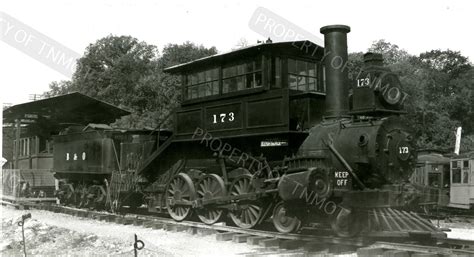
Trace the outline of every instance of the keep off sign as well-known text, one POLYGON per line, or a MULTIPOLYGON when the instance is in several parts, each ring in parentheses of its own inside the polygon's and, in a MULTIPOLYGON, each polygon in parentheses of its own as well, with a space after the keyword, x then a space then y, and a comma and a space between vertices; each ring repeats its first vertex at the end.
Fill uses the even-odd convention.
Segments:
POLYGON ((343 188, 350 187, 351 185, 351 178, 349 172, 345 171, 335 171, 334 174, 334 180, 335 186, 339 188, 343 188))

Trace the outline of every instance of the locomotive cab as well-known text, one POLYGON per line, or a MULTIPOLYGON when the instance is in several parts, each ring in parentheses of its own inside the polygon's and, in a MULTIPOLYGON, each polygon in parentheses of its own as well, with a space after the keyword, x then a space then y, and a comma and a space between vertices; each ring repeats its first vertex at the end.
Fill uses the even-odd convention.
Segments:
POLYGON ((220 54, 164 69, 167 72, 181 75, 183 102, 175 117, 175 139, 180 140, 196 140, 196 131, 202 131, 231 143, 233 147, 258 155, 262 154, 271 159, 280 160, 286 155, 295 154, 300 144, 308 134, 308 129, 322 120, 324 109, 325 89, 321 62, 325 49, 309 41, 284 42, 275 43, 268 42, 244 48, 228 53, 220 54), (235 139, 243 136, 247 138, 245 142, 235 139))

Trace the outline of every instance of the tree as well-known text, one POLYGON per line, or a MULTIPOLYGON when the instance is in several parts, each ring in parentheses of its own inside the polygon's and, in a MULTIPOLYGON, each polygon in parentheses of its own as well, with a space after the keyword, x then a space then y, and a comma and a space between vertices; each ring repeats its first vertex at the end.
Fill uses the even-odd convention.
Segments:
MULTIPOLYGON (((473 135, 474 139, 474 75, 474 67, 471 67, 468 71, 464 72, 450 82, 451 86, 454 90, 453 94, 447 98, 450 104, 448 111, 453 119, 459 120, 463 127, 464 133, 473 135)), ((472 148, 474 150, 474 143, 472 148)))
POLYGON ((168 74, 163 72, 164 68, 179 64, 185 63, 217 53, 216 47, 207 48, 190 42, 186 42, 182 44, 169 44, 164 47, 162 56, 150 62, 147 71, 137 82, 132 94, 128 96, 129 98, 127 105, 134 110, 132 115, 123 118, 114 124, 116 127, 155 128, 160 124, 164 127, 171 127, 173 119, 164 120, 179 104, 181 100, 181 84, 180 77, 168 74))
POLYGON ((186 63, 194 60, 213 55, 217 54, 217 50, 214 46, 210 48, 207 48, 202 45, 197 45, 191 42, 187 41, 184 43, 179 45, 177 44, 169 44, 165 46, 163 50, 163 54, 160 59, 159 62, 162 68, 169 67, 174 65, 186 63))
MULTIPOLYGON (((474 149, 474 117, 473 113, 474 105, 473 97, 474 85, 474 70, 467 57, 462 56, 460 52, 448 50, 434 50, 423 53, 418 56, 409 55, 405 50, 401 49, 396 45, 379 39, 373 43, 369 50, 373 52, 382 53, 386 65, 399 76, 403 86, 403 90, 409 95, 405 103, 405 107, 408 113, 401 118, 414 132, 418 139, 417 143, 420 148, 435 148, 448 149, 454 146, 454 131, 457 126, 463 126, 462 149, 474 149)), ((349 57, 350 77, 356 75, 362 64, 362 53, 350 53, 349 57)))
POLYGON ((444 51, 439 49, 433 50, 420 54, 420 61, 425 64, 430 68, 441 72, 447 74, 452 78, 456 78, 461 74, 467 71, 471 68, 471 64, 469 62, 467 57, 461 55, 459 51, 446 50, 444 51))
POLYGON ((405 60, 409 57, 409 54, 404 50, 399 48, 398 45, 387 42, 383 39, 379 39, 381 40, 375 41, 373 42, 371 46, 368 50, 369 52, 380 53, 383 55, 385 64, 389 65, 404 61, 405 60))
MULTIPOLYGON (((382 54, 384 60, 384 64, 389 66, 392 68, 398 64, 405 63, 409 61, 411 57, 405 50, 401 49, 395 44, 390 43, 385 41, 384 39, 379 39, 381 40, 374 41, 370 47, 368 48, 368 52, 378 53, 382 54)), ((352 53, 349 53, 348 58, 349 80, 355 80, 363 65, 363 52, 356 52, 352 53)))
POLYGON ((459 121, 463 127, 463 130, 468 133, 474 133, 474 116, 473 112, 474 108, 473 94, 474 88, 474 67, 469 63, 468 58, 463 56, 458 52, 453 51, 449 50, 434 50, 420 54, 419 60, 425 71, 428 74, 425 91, 430 101, 438 103, 433 107, 439 112, 445 111, 451 119, 459 121))
POLYGON ((109 35, 88 46, 83 57, 78 60, 78 67, 83 67, 75 72, 73 76, 73 85, 80 92, 99 99, 119 106, 130 107, 139 112, 144 112, 143 106, 134 106, 130 101, 137 100, 129 96, 134 96, 137 91, 138 83, 142 77, 150 74, 154 64, 158 57, 158 52, 156 46, 150 45, 133 37, 127 36, 115 36, 109 35))
MULTIPOLYGON (((457 126, 463 126, 463 134, 468 139, 474 134, 473 113, 474 102, 472 98, 474 75, 474 70, 467 61, 467 59, 458 53, 454 54, 451 50, 443 51, 436 50, 420 54, 418 57, 411 57, 407 63, 397 64, 398 70, 401 74, 401 79, 405 89, 409 93, 411 100, 407 101, 409 109, 406 118, 407 122, 411 124, 419 137, 419 145, 423 147, 432 147, 446 149, 451 149, 454 145, 454 131, 457 126)), ((467 148, 473 149, 474 147, 470 140, 463 140, 463 145, 467 148)))
POLYGON ((232 49, 232 51, 247 47, 248 46, 249 46, 248 40, 244 38, 240 38, 236 44, 232 49))
POLYGON ((357 78, 358 75, 362 69, 363 65, 363 57, 364 53, 360 52, 356 52, 352 53, 349 53, 348 56, 348 64, 347 62, 348 74, 349 80, 351 81, 351 85, 353 85, 353 84, 357 78))
MULTIPOLYGON (((139 88, 143 90, 148 90, 154 87, 153 97, 154 101, 152 105, 149 105, 148 111, 144 115, 143 121, 151 121, 147 124, 154 127, 165 121, 164 126, 171 126, 172 119, 164 120, 178 106, 181 101, 181 81, 180 77, 164 73, 162 69, 179 64, 185 63, 208 56, 217 54, 217 50, 215 47, 207 48, 201 45, 197 45, 188 41, 182 44, 169 44, 164 47, 162 56, 155 62, 151 73, 140 80, 139 88)), ((149 92, 146 94, 150 97, 152 94, 149 92)), ((140 99, 138 99, 137 104, 140 104, 140 99)))
POLYGON ((73 86, 71 81, 61 80, 63 81, 54 81, 49 84, 49 91, 44 92, 42 96, 46 98, 57 96, 73 92, 74 90, 73 86))
POLYGON ((90 96, 130 110, 132 114, 117 121, 113 125, 118 127, 139 128, 149 127, 153 128, 178 105, 181 91, 179 87, 180 81, 178 77, 163 73, 163 68, 170 66, 187 62, 218 53, 215 47, 208 48, 189 42, 180 45, 176 44, 168 44, 163 51, 163 56, 159 56, 156 46, 148 44, 130 36, 117 36, 109 35, 88 46, 83 57, 79 59, 77 67, 82 67, 73 74, 72 81, 51 82, 49 91, 43 95, 49 97, 77 91, 90 96))

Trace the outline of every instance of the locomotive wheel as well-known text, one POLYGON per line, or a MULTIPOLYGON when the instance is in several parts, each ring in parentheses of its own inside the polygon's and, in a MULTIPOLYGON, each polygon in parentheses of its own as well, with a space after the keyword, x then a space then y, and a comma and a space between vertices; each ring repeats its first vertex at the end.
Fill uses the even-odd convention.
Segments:
POLYGON ((95 200, 99 192, 97 192, 97 186, 91 186, 85 190, 84 202, 84 206, 83 207, 90 209, 92 209, 91 210, 96 208, 96 204, 95 200))
POLYGON ((185 219, 190 216, 192 209, 192 205, 185 205, 175 204, 174 201, 194 201, 196 198, 196 193, 192 179, 188 175, 183 173, 180 173, 172 179, 169 184, 166 191, 166 206, 169 214, 173 219, 177 221, 181 221, 185 219))
POLYGON ((332 185, 326 173, 318 173, 313 176, 312 181, 313 179, 313 186, 312 190, 317 194, 319 198, 325 198, 329 197, 332 193, 333 190, 332 185))
POLYGON ((90 202, 88 198, 87 199, 88 192, 88 188, 84 185, 79 185, 76 190, 76 199, 79 199, 77 206, 79 208, 84 208, 89 206, 90 204, 90 202))
POLYGON ((362 228, 360 220, 357 220, 357 215, 352 211, 344 208, 340 208, 342 209, 336 213, 335 216, 331 217, 331 222, 330 222, 332 230, 340 237, 352 237, 356 236, 360 232, 362 228))
POLYGON ((92 199, 87 195, 89 195, 88 191, 85 191, 84 196, 83 194, 83 199, 80 204, 81 204, 80 208, 86 208, 92 210, 93 208, 93 199, 92 199))
POLYGON ((285 207, 283 202, 279 202, 275 207, 273 212, 273 216, 272 219, 274 227, 280 232, 285 233, 290 233, 298 231, 301 227, 301 221, 295 216, 289 216, 288 213, 287 209, 285 207))
MULTIPOLYGON (((222 197, 227 195, 225 184, 222 178, 215 174, 212 174, 204 176, 197 185, 197 195, 198 199, 209 200, 218 197, 222 197)), ((197 210, 198 217, 203 223, 208 224, 212 224, 217 222, 221 217, 223 213, 223 209, 218 209, 208 205, 202 208, 197 210)))
MULTIPOLYGON (((230 211, 230 215, 234 223, 238 226, 242 228, 249 229, 255 227, 259 222, 264 214, 265 209, 265 205, 259 200, 255 200, 244 199, 240 200, 237 200, 237 210, 230 211)), ((255 192, 255 189, 251 182, 252 175, 243 175, 232 182, 230 190, 230 196, 237 196, 251 193, 255 192)))
POLYGON ((101 210, 105 208, 106 197, 106 193, 103 188, 104 187, 98 186, 96 186, 94 187, 93 208, 97 210, 101 210))
POLYGON ((76 195, 73 186, 70 184, 64 184, 66 185, 62 185, 61 190, 60 199, 60 203, 64 205, 75 204, 76 202, 76 195))

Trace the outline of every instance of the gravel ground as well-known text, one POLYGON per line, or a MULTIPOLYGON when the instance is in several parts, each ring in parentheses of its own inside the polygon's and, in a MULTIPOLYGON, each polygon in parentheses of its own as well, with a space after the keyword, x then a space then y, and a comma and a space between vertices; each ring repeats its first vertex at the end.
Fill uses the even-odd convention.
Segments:
MULTIPOLYGON (((448 222, 440 220, 438 225, 442 228, 448 228, 452 230, 449 232, 447 232, 448 236, 448 238, 465 239, 470 240, 474 240, 474 224, 466 220, 465 222, 448 222)), ((437 220, 432 220, 433 224, 437 225, 437 220)))
MULTIPOLYGON (((253 247, 246 244, 237 244, 230 242, 215 241, 215 235, 192 235, 182 232, 171 232, 127 225, 122 225, 61 214, 38 210, 17 210, 11 207, 0 206, 0 211, 2 222, 2 231, 0 249, 0 256, 23 256, 21 228, 17 224, 23 214, 31 213, 32 217, 25 222, 25 236, 28 255, 41 256, 133 256, 133 246, 134 234, 137 234, 139 239, 145 241, 145 248, 139 252, 139 256, 245 256, 245 253, 256 253, 258 247, 253 247)), ((467 222, 448 222, 440 221, 440 227, 449 228, 453 231, 448 232, 448 237, 474 240, 474 224, 467 222)), ((344 256, 356 256, 350 254, 344 256)))
POLYGON ((241 256, 245 253, 255 252, 257 248, 244 244, 237 244, 230 242, 215 241, 215 235, 192 235, 185 233, 156 230, 128 225, 121 225, 100 221, 74 217, 68 215, 38 210, 16 210, 10 207, 2 206, 0 210, 2 218, 2 241, 0 245, 0 255, 5 256, 19 256, 23 255, 21 229, 17 224, 23 214, 31 213, 32 217, 25 222, 25 237, 28 255, 45 256, 105 256, 109 255, 118 256, 133 256, 133 246, 134 234, 137 234, 139 239, 145 241, 145 248, 139 252, 139 256, 241 256))

